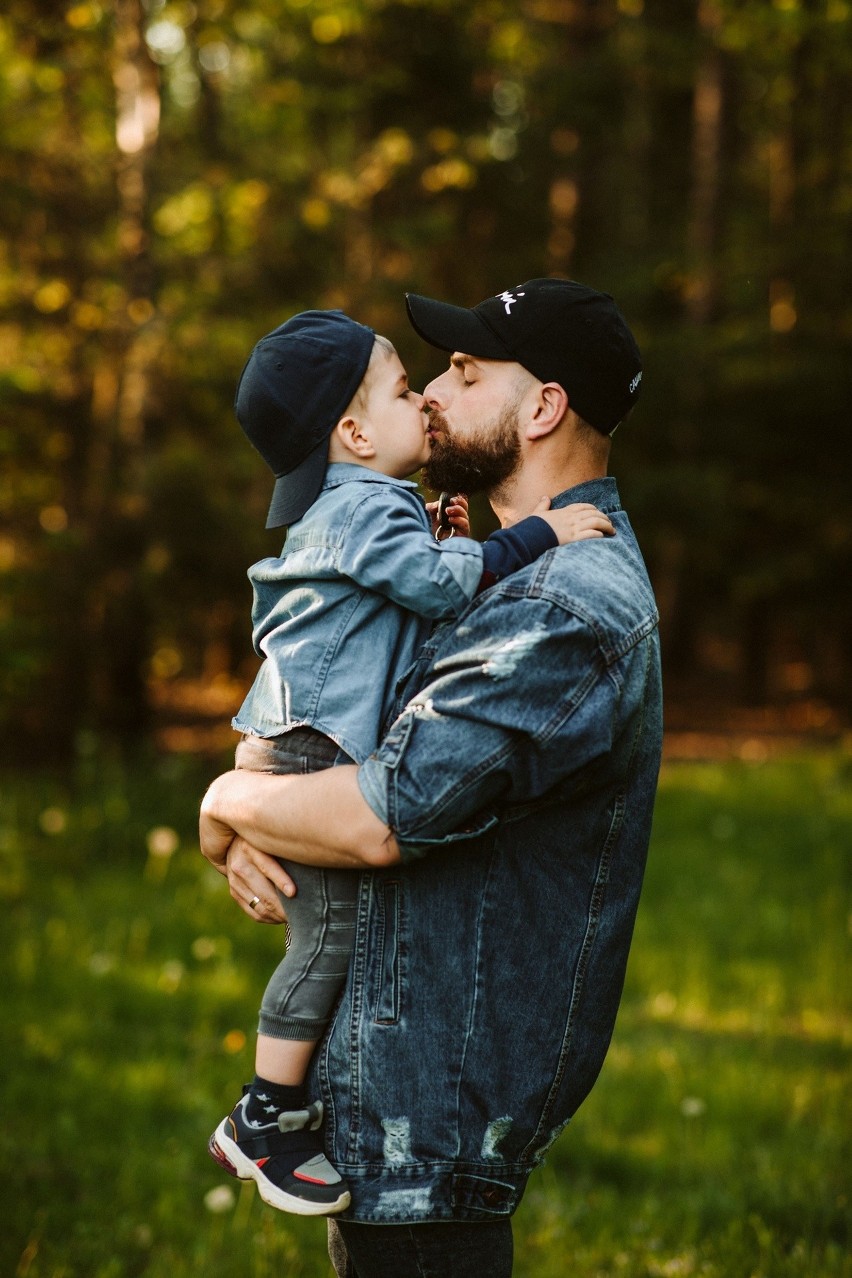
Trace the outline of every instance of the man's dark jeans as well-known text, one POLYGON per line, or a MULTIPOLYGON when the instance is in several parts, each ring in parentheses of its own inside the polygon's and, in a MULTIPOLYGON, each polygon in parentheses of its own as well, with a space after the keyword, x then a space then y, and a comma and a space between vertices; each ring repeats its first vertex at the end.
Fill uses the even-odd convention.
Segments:
POLYGON ((332 1220, 328 1221, 329 1253, 337 1278, 473 1278, 511 1278, 513 1254, 512 1226, 509 1217, 494 1222, 470 1224, 461 1222, 379 1226, 332 1220))

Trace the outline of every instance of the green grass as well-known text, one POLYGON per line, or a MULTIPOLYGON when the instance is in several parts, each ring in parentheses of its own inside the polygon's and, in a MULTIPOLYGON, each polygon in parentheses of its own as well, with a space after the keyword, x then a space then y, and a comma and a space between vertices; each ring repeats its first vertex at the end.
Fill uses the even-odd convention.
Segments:
MULTIPOLYGON (((717 1278, 827 1278, 846 1274, 848 1109, 844 1106, 844 962, 848 933, 845 864, 852 841, 852 758, 837 752, 763 763, 671 765, 664 771, 646 884, 619 1022, 603 1075, 588 1101, 532 1181, 515 1221, 517 1278, 701 1275, 717 1278)), ((0 882, 4 919, 0 946, 2 1087, 0 1275, 21 1278, 238 1278, 328 1278, 323 1224, 281 1215, 260 1204, 253 1187, 225 1181, 204 1151, 206 1136, 251 1070, 251 1026, 259 992, 280 945, 278 930, 258 928, 236 912, 219 877, 202 863, 195 846, 195 812, 205 777, 200 765, 171 757, 130 771, 92 758, 71 782, 45 774, 4 776, 0 814, 0 882)))

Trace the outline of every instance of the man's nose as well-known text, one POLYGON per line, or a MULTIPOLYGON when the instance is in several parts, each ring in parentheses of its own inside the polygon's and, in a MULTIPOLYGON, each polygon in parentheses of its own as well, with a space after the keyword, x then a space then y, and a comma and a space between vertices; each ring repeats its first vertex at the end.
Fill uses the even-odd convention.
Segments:
POLYGON ((423 397, 427 409, 434 408, 440 410, 446 406, 446 393, 445 374, 434 379, 424 388, 423 397))

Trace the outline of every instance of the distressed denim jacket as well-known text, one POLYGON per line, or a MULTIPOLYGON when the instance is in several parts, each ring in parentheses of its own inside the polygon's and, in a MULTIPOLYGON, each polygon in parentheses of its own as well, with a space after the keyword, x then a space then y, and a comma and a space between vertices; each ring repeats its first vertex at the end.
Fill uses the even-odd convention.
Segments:
POLYGON ((587 1095, 598 1075, 612 1034, 646 859, 661 748, 662 720, 657 611, 643 561, 612 478, 582 484, 555 499, 554 507, 587 500, 611 516, 617 536, 574 543, 554 550, 475 598, 458 619, 438 626, 400 692, 407 701, 378 749, 358 770, 362 794, 400 842, 402 864, 362 876, 355 947, 345 991, 312 1069, 327 1109, 326 1151, 352 1186, 351 1220, 382 1223, 491 1219, 515 1211, 532 1169, 587 1095))
POLYGON ((232 725, 237 731, 263 737, 277 736, 293 727, 310 726, 330 737, 359 764, 376 746, 381 726, 393 704, 396 680, 412 663, 436 618, 458 616, 473 596, 483 575, 483 547, 473 539, 454 537, 439 544, 431 536, 429 518, 415 484, 350 464, 329 464, 321 493, 303 518, 291 527, 281 556, 261 560, 248 571, 254 588, 253 641, 257 654, 266 658, 232 725))

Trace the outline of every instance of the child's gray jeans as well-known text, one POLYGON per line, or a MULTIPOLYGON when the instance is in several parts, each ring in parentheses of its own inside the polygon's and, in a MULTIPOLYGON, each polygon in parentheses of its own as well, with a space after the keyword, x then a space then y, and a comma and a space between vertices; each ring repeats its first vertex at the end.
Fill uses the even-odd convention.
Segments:
MULTIPOLYGON (((359 878, 357 870, 323 869, 281 861, 298 888, 295 898, 280 897, 287 914, 286 954, 269 981, 261 1004, 258 1033, 281 1039, 313 1041, 322 1037, 344 982, 354 939, 355 917, 359 878)), ((352 762, 329 737, 310 728, 295 728, 281 736, 269 739, 245 735, 236 748, 236 768, 279 774, 315 772, 340 763, 352 762)))

